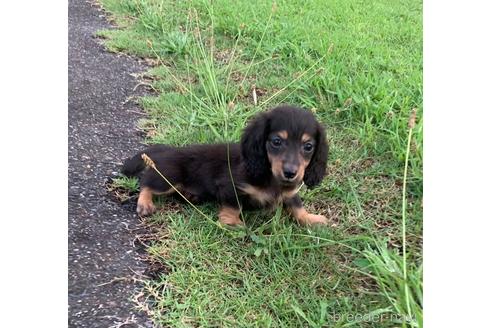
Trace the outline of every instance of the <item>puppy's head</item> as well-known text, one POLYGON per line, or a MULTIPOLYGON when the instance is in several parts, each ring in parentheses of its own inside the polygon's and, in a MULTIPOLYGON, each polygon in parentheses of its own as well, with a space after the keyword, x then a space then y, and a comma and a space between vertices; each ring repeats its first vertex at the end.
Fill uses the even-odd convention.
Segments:
POLYGON ((303 180, 308 187, 312 187, 320 183, 324 176, 326 168, 328 151, 325 130, 316 120, 311 112, 290 106, 281 106, 259 115, 246 127, 241 140, 241 152, 247 173, 252 180, 259 181, 264 181, 272 176, 279 184, 287 186, 296 186, 303 180))

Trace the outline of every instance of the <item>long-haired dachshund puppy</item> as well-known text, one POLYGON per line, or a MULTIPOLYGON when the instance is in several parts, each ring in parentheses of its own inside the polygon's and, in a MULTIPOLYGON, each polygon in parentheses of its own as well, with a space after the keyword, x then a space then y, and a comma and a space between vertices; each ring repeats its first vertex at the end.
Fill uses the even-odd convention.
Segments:
POLYGON ((317 186, 324 177, 327 163, 328 147, 324 128, 316 120, 310 111, 288 106, 282 106, 260 114, 251 121, 245 129, 239 144, 229 144, 229 158, 226 144, 214 144, 192 145, 184 147, 173 147, 165 145, 154 145, 125 161, 122 173, 128 176, 140 176, 140 192, 137 204, 137 213, 142 216, 147 216, 156 211, 152 201, 152 195, 169 195, 175 190, 151 168, 146 167, 141 157, 143 153, 147 154, 154 162, 159 171, 191 202, 216 201, 220 202, 219 222, 230 225, 244 224, 240 218, 240 208, 249 209, 271 207, 283 202, 300 224, 328 224, 325 216, 307 213, 297 192, 303 182, 309 187, 317 186))

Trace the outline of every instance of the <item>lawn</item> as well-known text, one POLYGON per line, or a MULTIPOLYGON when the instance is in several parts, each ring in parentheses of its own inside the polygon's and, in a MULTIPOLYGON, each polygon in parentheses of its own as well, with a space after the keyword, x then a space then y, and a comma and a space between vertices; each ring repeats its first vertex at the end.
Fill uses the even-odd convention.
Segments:
MULTIPOLYGON (((389 1, 327 0, 297 1, 204 1, 100 0, 119 28, 97 32, 110 50, 144 58, 153 67, 141 77, 141 83, 155 92, 139 100, 147 115, 138 123, 148 143, 184 144, 228 141, 237 142, 247 121, 257 113, 282 103, 296 104, 312 111, 327 128, 330 147, 328 175, 321 185, 312 190, 300 190, 307 208, 331 218, 331 226, 326 228, 301 228, 284 212, 246 212, 246 230, 228 230, 215 225, 217 206, 213 204, 199 205, 206 218, 190 205, 171 199, 159 199, 160 211, 146 222, 155 234, 149 242, 148 252, 154 266, 162 268, 152 279, 145 280, 145 291, 136 298, 136 305, 149 313, 155 322, 164 326, 189 327, 334 327, 357 326, 367 327, 422 326, 422 219, 423 213, 422 136, 422 2, 414 0, 389 1), (416 123, 408 123, 413 110, 416 114, 416 123)), ((135 188, 135 182, 120 180, 119 187, 135 188)))

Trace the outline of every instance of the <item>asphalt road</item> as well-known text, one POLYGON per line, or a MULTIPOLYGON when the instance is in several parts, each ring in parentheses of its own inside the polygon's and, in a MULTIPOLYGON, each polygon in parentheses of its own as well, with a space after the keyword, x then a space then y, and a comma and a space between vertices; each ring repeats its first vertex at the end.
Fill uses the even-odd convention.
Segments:
POLYGON ((136 233, 131 230, 140 222, 134 213, 109 199, 104 184, 107 178, 119 170, 119 163, 141 147, 136 125, 140 109, 132 102, 126 102, 127 98, 138 94, 134 91, 137 81, 131 74, 144 71, 145 67, 135 59, 106 52, 104 48, 93 34, 98 30, 111 27, 98 7, 84 0, 69 0, 69 63, 69 102, 68 111, 69 133, 68 165, 69 185, 69 232, 68 285, 69 327, 153 327, 148 318, 142 313, 137 311, 130 299, 141 288, 131 279, 145 272, 146 265, 139 257, 140 250, 131 245, 136 233))

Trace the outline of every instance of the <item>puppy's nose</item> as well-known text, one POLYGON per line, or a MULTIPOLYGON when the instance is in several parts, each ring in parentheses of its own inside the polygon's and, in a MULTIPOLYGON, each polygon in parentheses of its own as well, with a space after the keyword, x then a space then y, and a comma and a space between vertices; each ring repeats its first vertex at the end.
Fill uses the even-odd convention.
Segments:
POLYGON ((291 180, 289 179, 293 179, 297 174, 297 168, 295 167, 291 167, 287 166, 283 168, 283 173, 285 178, 291 180))

